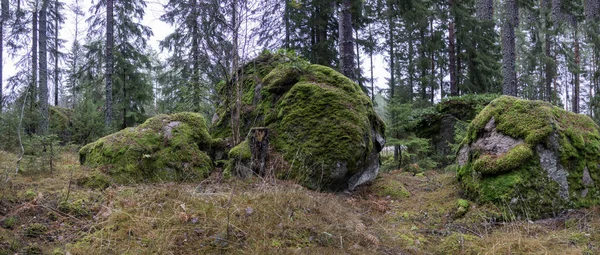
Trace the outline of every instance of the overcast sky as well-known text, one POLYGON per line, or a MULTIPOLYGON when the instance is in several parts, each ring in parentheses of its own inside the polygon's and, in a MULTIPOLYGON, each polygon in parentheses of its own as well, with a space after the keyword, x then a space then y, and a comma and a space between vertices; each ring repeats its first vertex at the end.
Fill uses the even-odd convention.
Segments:
MULTIPOLYGON (((159 42, 165 38, 173 30, 171 26, 161 21, 160 18, 164 11, 163 6, 169 0, 151 0, 147 2, 146 14, 142 23, 147 26, 151 27, 154 34, 149 40, 149 44, 158 52, 160 52, 159 46, 159 42)), ((66 16, 66 20, 61 30, 60 37, 67 41, 64 45, 63 52, 65 52, 70 48, 75 32, 75 19, 73 14, 68 6, 72 4, 73 0, 68 0, 65 12, 66 16)), ((385 68, 383 56, 378 55, 374 57, 374 69, 375 85, 380 88, 387 88, 386 79, 389 75, 385 68)), ((14 74, 16 69, 14 65, 15 60, 9 59, 4 51, 3 68, 3 77, 4 95, 8 94, 6 79, 14 74)), ((370 64, 366 54, 361 51, 362 65, 362 69, 365 76, 370 76, 370 64)), ((79 39, 82 43, 86 35, 87 25, 84 18, 79 25, 79 39)), ((79 1, 87 18, 91 1, 79 1)), ((49 84, 50 96, 53 97, 53 84, 49 84)), ((253 50, 260 52, 258 48, 253 50)), ((167 54, 163 52, 163 55, 167 54)))

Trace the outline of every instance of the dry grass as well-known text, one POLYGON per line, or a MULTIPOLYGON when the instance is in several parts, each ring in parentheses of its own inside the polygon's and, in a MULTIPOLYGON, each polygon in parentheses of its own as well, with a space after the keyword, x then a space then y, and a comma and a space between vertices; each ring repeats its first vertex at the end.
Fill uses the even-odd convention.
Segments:
MULTIPOLYGON (((5 194, 0 201, 0 254, 26 253, 31 254, 133 254, 481 254, 600 254, 600 208, 571 211, 555 218, 535 222, 519 221, 504 223, 498 222, 499 214, 495 208, 471 204, 467 212, 461 212, 458 203, 460 192, 453 173, 428 172, 421 176, 398 172, 383 174, 371 187, 363 187, 352 194, 317 193, 290 182, 266 179, 223 180, 216 174, 201 183, 169 183, 129 186, 113 185, 103 190, 83 187, 75 184, 77 180, 91 174, 90 169, 83 169, 78 165, 76 152, 63 152, 53 173, 28 168, 1 187, 5 194), (387 186, 404 188, 400 193, 390 192, 387 186), (67 194, 69 203, 64 203, 67 194)), ((1 170, 5 173, 7 165, 15 159, 14 155, 0 152, 1 170)))

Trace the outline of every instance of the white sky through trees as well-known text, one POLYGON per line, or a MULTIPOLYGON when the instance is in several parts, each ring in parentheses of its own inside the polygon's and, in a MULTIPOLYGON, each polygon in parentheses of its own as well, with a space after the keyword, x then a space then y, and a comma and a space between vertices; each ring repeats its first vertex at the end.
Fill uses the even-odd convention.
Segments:
MULTIPOLYGON (((159 43, 162 40, 173 31, 172 26, 160 20, 160 16, 164 13, 163 5, 169 0, 151 0, 146 2, 147 6, 145 15, 142 24, 150 27, 154 35, 148 41, 149 45, 163 58, 167 56, 167 52, 160 52, 159 43)), ((65 8, 63 12, 65 16, 65 22, 60 30, 59 37, 66 41, 63 45, 61 52, 68 52, 72 45, 73 39, 75 35, 75 16, 71 10, 71 6, 75 1, 69 0, 66 4, 65 8)), ((3 62, 3 91, 5 95, 12 93, 8 88, 7 79, 15 74, 17 67, 14 65, 19 58, 30 51, 31 46, 27 46, 17 53, 15 58, 10 58, 5 50, 3 62)), ((389 76, 383 56, 378 54, 374 56, 374 73, 376 90, 387 88, 387 79, 389 76)), ((91 16, 89 9, 93 2, 82 0, 80 5, 84 15, 79 25, 79 33, 78 38, 81 44, 85 44, 88 24, 84 21, 91 16)), ((370 78, 370 68, 368 56, 365 52, 360 52, 362 72, 364 77, 370 78)), ((249 49, 243 50, 242 55, 247 55, 242 59, 247 59, 253 57, 263 50, 253 46, 249 46, 249 49)), ((49 88, 50 102, 54 102, 54 85, 52 80, 49 80, 49 88)), ((63 74, 60 79, 60 88, 64 85, 65 78, 63 74)), ((66 68, 66 64, 62 60, 61 68, 66 68)), ((365 86, 370 87, 370 81, 365 86)), ((105 13, 100 13, 97 15, 105 15, 105 13)), ((28 8, 26 5, 21 8, 28 8)), ((11 9, 16 8, 11 5, 11 9)), ((49 68, 52 64, 53 63, 49 63, 49 68)), ((5 30, 10 28, 5 27, 5 30)))

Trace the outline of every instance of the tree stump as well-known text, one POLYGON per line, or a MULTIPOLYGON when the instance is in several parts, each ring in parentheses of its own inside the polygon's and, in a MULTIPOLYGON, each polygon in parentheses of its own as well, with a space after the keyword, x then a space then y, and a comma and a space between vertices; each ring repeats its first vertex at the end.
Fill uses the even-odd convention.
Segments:
POLYGON ((251 152, 251 168, 254 172, 260 176, 266 176, 271 174, 267 172, 266 164, 267 160, 269 143, 269 129, 264 127, 255 127, 250 130, 250 139, 249 143, 251 152))

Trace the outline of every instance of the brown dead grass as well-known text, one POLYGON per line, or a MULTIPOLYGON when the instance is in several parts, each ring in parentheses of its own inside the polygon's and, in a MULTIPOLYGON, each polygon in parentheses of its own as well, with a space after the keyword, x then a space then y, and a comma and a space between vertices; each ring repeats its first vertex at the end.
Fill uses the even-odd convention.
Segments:
MULTIPOLYGON (((28 253, 55 254, 174 254, 600 254, 600 208, 570 211, 555 218, 532 222, 525 221, 499 222, 500 214, 493 206, 479 206, 472 203, 466 213, 457 211, 460 192, 453 173, 428 172, 420 177, 401 172, 383 173, 374 185, 363 187, 353 193, 321 193, 309 190, 290 182, 268 179, 222 180, 217 173, 200 183, 178 183, 144 184, 132 186, 113 185, 104 190, 86 188, 74 184, 74 180, 90 175, 92 171, 79 167, 76 152, 64 151, 53 173, 25 168, 22 174, 10 178, 2 187, 4 195, 0 201, 0 254, 28 253), (44 225, 48 230, 39 235, 27 235, 36 224, 44 225), (68 180, 72 180, 67 207, 60 203, 66 199, 68 180), (400 193, 390 192, 386 185, 404 188, 400 193)), ((2 174, 6 171, 4 162, 13 162, 15 156, 0 151, 2 174)))

